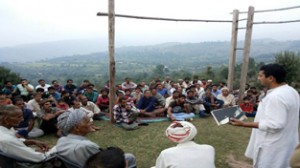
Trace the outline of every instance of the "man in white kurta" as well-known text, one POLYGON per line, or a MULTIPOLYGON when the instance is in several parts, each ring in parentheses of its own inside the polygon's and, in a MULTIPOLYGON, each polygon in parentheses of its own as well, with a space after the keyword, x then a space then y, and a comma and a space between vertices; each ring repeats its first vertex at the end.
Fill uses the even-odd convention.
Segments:
POLYGON ((39 141, 35 140, 26 140, 22 138, 18 138, 16 135, 16 132, 13 127, 17 127, 22 120, 22 113, 21 109, 16 106, 0 106, 0 151, 6 154, 6 156, 19 160, 33 162, 41 162, 46 161, 46 160, 51 158, 51 155, 55 153, 57 148, 53 147, 50 151, 46 152, 47 148, 45 144, 39 141), (28 145, 37 145, 35 146, 42 148, 40 149, 45 151, 43 152, 38 152, 34 150, 34 149, 27 146, 28 145))
POLYGON ((299 141, 298 133, 299 119, 299 108, 300 104, 299 95, 296 90, 284 83, 285 71, 282 67, 276 64, 270 64, 262 67, 259 73, 259 77, 258 78, 262 84, 269 87, 269 89, 266 95, 259 104, 257 113, 254 122, 245 122, 232 119, 231 122, 232 125, 248 127, 253 128, 249 143, 245 153, 246 156, 253 159, 253 166, 256 168, 285 168, 289 167, 289 160, 293 152, 299 141))
POLYGON ((294 89, 289 86, 285 84, 274 89, 269 90, 266 97, 260 102, 256 116, 254 122, 259 122, 259 129, 253 129, 251 136, 245 155, 248 157, 253 158, 255 167, 269 167, 276 168, 274 167, 283 168, 288 167, 288 161, 291 155, 299 141, 298 136, 299 110, 299 95, 294 89))
POLYGON ((45 161, 48 157, 49 158, 52 153, 54 153, 52 149, 51 152, 41 153, 42 152, 37 152, 32 148, 29 147, 24 144, 25 139, 19 138, 16 137, 16 131, 13 129, 9 129, 2 126, 0 126, 0 135, 1 133, 0 140, 0 150, 5 153, 9 156, 11 156, 18 160, 22 160, 26 161, 37 162, 45 161))

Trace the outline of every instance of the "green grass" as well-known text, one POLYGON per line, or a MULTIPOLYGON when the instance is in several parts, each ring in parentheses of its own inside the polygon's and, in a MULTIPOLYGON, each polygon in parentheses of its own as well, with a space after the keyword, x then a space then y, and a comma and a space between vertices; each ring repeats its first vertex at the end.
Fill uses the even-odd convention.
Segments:
MULTIPOLYGON (((141 168, 148 168, 155 165, 156 158, 157 158, 161 150, 177 145, 171 142, 164 136, 164 131, 171 122, 152 123, 148 126, 141 127, 140 129, 132 131, 126 131, 113 125, 106 121, 95 121, 95 124, 101 127, 101 130, 94 133, 89 134, 88 137, 91 141, 96 142, 100 147, 117 146, 121 148, 126 152, 132 153, 137 157, 138 167, 141 168)), ((216 154, 215 163, 217 167, 224 168, 229 167, 226 161, 228 155, 233 154, 237 160, 242 160, 250 163, 252 162, 244 157, 244 153, 251 133, 251 129, 246 128, 234 127, 229 125, 217 126, 213 118, 209 117, 204 119, 196 119, 192 122, 199 131, 194 141, 200 144, 207 144, 211 145, 215 148, 216 154)), ((51 135, 45 136, 39 139, 47 142, 52 145, 55 145, 57 138, 51 135)))

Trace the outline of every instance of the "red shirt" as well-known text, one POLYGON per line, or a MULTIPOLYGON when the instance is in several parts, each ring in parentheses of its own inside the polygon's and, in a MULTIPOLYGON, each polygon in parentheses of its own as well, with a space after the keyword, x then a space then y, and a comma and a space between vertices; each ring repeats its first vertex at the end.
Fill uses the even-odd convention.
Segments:
POLYGON ((254 111, 253 104, 251 103, 246 103, 248 104, 243 103, 241 104, 240 105, 240 106, 243 112, 250 113, 252 113, 254 111))
POLYGON ((57 107, 63 110, 68 110, 69 107, 68 104, 57 104, 57 107))
POLYGON ((101 96, 99 96, 96 103, 99 107, 101 103, 102 104, 109 105, 109 97, 108 96, 104 98, 101 96))
POLYGON ((0 101, 0 105, 8 105, 12 104, 12 103, 11 99, 5 99, 2 101, 0 101))

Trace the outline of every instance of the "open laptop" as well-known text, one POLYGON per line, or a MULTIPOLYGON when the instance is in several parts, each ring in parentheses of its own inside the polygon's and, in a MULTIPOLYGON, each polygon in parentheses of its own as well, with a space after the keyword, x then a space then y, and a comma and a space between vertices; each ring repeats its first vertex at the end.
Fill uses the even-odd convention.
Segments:
POLYGON ((238 105, 230 107, 221 109, 213 110, 211 113, 213 116, 216 122, 219 126, 225 124, 229 123, 230 122, 230 118, 235 118, 241 120, 243 120, 247 118, 238 105))

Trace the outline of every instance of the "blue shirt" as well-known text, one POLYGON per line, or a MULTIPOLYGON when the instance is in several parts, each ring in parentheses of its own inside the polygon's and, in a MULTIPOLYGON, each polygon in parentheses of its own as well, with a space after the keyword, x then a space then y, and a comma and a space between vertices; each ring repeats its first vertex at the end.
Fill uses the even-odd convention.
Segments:
POLYGON ((26 107, 23 111, 23 120, 19 123, 18 127, 19 131, 18 129, 18 134, 22 136, 27 137, 28 133, 28 130, 29 122, 34 119, 34 117, 32 111, 30 109, 26 109, 26 107))
POLYGON ((49 98, 49 96, 51 96, 57 101, 61 99, 61 98, 60 94, 56 91, 55 90, 54 94, 50 94, 49 92, 45 92, 42 96, 42 98, 49 98))
POLYGON ((222 90, 218 90, 214 91, 212 89, 211 93, 215 96, 213 97, 216 97, 223 92, 220 91, 222 90))
POLYGON ((10 88, 4 87, 2 90, 3 93, 4 91, 4 94, 9 95, 11 95, 14 90, 16 89, 16 86, 15 85, 11 85, 11 87, 10 88))
POLYGON ((137 106, 138 109, 144 109, 147 111, 145 112, 150 112, 154 111, 155 107, 155 103, 156 99, 152 96, 148 98, 147 98, 144 96, 143 96, 138 103, 137 106))
POLYGON ((157 92, 163 96, 167 95, 168 94, 168 90, 165 88, 164 88, 161 90, 157 89, 157 92))
POLYGON ((64 89, 69 92, 70 95, 73 94, 73 91, 78 88, 76 86, 72 84, 71 86, 67 85, 64 86, 64 89))
POLYGON ((89 102, 90 101, 96 103, 98 98, 98 94, 99 95, 97 91, 93 91, 92 93, 89 93, 85 91, 83 94, 85 95, 83 96, 86 96, 89 102))

